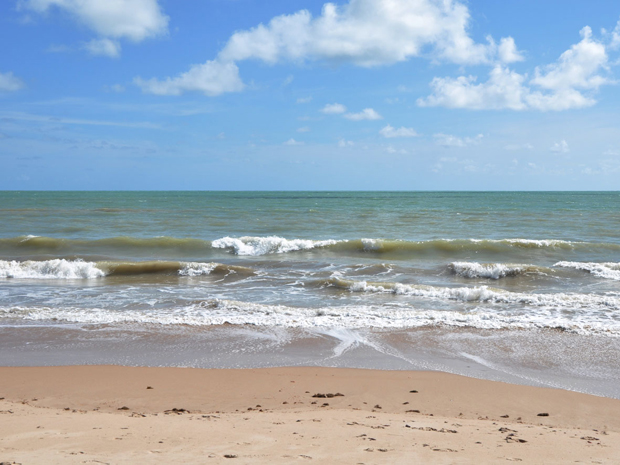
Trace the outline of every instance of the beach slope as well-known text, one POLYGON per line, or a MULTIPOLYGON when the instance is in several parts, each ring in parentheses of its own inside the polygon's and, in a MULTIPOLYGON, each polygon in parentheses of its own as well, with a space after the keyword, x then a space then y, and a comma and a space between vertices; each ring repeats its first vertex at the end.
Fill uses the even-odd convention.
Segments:
POLYGON ((618 463, 620 459, 620 400, 553 389, 506 384, 436 372, 367 370, 308 367, 226 370, 100 366, 70 366, 66 367, 0 367, 0 462, 31 464, 136 463, 496 463, 510 460, 531 463, 618 463))

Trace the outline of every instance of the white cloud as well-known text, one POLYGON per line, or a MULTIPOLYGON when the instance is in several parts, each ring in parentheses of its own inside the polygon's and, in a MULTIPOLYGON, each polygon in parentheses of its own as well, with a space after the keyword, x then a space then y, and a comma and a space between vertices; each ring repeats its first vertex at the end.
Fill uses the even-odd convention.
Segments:
POLYGON ((342 148, 347 147, 353 146, 356 144, 352 141, 349 141, 344 139, 340 139, 338 142, 338 146, 342 148))
POLYGON ((152 37, 167 33, 169 18, 162 11, 156 0, 26 0, 19 1, 19 8, 29 9, 38 13, 46 13, 51 9, 56 8, 66 11, 82 24, 88 27, 100 36, 118 38, 126 38, 136 42, 152 37))
POLYGON ((25 86, 22 80, 14 76, 13 72, 1 73, 0 71, 0 92, 12 92, 17 91, 25 87, 25 86))
POLYGON ((555 63, 542 68, 536 68, 534 77, 526 84, 527 75, 523 75, 509 69, 501 64, 494 65, 486 82, 478 83, 475 76, 461 76, 457 78, 435 78, 431 83, 433 94, 417 101, 419 106, 442 106, 450 108, 485 109, 506 109, 519 110, 534 109, 544 111, 552 110, 557 111, 594 105, 596 102, 591 96, 582 94, 583 90, 596 91, 602 85, 611 82, 601 75, 601 71, 607 69, 607 55, 603 44, 592 39, 590 27, 586 27, 581 30, 582 40, 563 53, 555 63), (533 86, 539 87, 537 91, 533 86))
POLYGON ((121 47, 118 41, 105 38, 100 39, 94 39, 84 44, 83 48, 93 55, 100 56, 105 56, 109 57, 116 58, 120 56, 121 47))
POLYGON ((437 144, 444 147, 464 147, 472 145, 476 145, 480 143, 483 139, 483 135, 479 134, 473 138, 469 137, 461 138, 453 135, 438 133, 433 136, 437 144))
POLYGON ((524 95, 528 90, 522 85, 525 77, 500 65, 496 65, 491 72, 488 82, 476 84, 477 78, 473 76, 461 76, 457 78, 434 78, 430 85, 433 89, 433 94, 417 101, 418 105, 423 107, 430 106, 442 106, 450 108, 485 109, 506 109, 521 110, 526 109, 527 105, 524 101, 524 95))
POLYGON ((323 113, 328 114, 341 114, 346 112, 347 110, 346 106, 343 105, 338 103, 333 103, 335 104, 328 104, 323 107, 320 111, 323 113))
POLYGON ((603 155, 608 156, 620 156, 620 150, 610 149, 609 149, 605 151, 604 150, 603 155))
POLYGON ((137 42, 150 38, 166 34, 168 30, 169 17, 164 14, 157 0, 20 0, 17 7, 43 14, 55 9, 61 10, 69 14, 80 24, 85 26, 98 35, 100 41, 109 40, 108 44, 100 43, 97 47, 96 40, 89 43, 84 47, 92 53, 116 57, 120 52, 120 44, 111 45, 113 39, 126 39, 137 42), (116 55, 112 51, 116 49, 116 55), (93 49, 100 52, 93 52, 93 49))
POLYGON ((296 140, 292 138, 283 143, 283 145, 294 146, 304 145, 304 142, 300 141, 296 141, 296 140))
POLYGON ((134 79, 135 84, 141 87, 144 92, 160 95, 179 95, 186 91, 198 91, 210 96, 214 96, 219 95, 225 92, 233 92, 240 91, 245 87, 238 75, 238 68, 235 64, 230 62, 209 61, 204 64, 192 66, 189 71, 174 78, 168 78, 162 81, 156 79, 144 80, 139 77, 134 79))
POLYGON ((551 146, 549 150, 552 152, 557 153, 567 153, 570 151, 568 143, 564 140, 563 140, 559 142, 556 142, 551 146))
POLYGON ((294 76, 292 75, 290 75, 283 81, 282 86, 283 87, 285 87, 289 85, 294 81, 294 76))
POLYGON ((397 129, 388 124, 378 132, 383 136, 387 138, 404 137, 414 137, 418 136, 417 132, 412 128, 401 127, 397 129))
POLYGON ((271 64, 287 61, 297 63, 316 60, 329 62, 333 64, 348 63, 364 67, 389 65, 423 55, 432 59, 460 64, 472 64, 489 63, 498 57, 503 60, 514 61, 520 57, 511 38, 502 39, 499 48, 490 38, 486 44, 477 44, 468 34, 470 15, 467 6, 459 0, 350 0, 346 4, 339 6, 333 3, 324 4, 320 15, 314 18, 308 10, 302 10, 292 14, 276 16, 266 24, 260 24, 250 29, 236 32, 232 35, 215 60, 234 63, 249 59, 256 59, 271 64))
POLYGON ((367 108, 358 113, 349 113, 344 115, 344 117, 350 120, 356 121, 367 120, 379 120, 384 118, 372 108, 367 108))
POLYGON ((299 98, 295 101, 297 102, 295 103, 302 104, 308 103, 312 101, 312 97, 310 95, 309 97, 299 98))
POLYGON ((523 61, 524 59, 523 55, 518 51, 515 43, 513 37, 509 37, 505 38, 502 38, 498 47, 498 57, 501 62, 506 63, 510 63, 514 62, 523 61))
POLYGON ((542 88, 551 90, 579 88, 586 89, 597 89, 601 85, 609 83, 607 79, 597 74, 607 63, 607 56, 605 47, 602 43, 592 40, 592 30, 588 27, 584 27, 580 32, 582 40, 563 53, 556 63, 549 65, 542 70, 537 68, 532 83, 542 88))
POLYGON ((363 66, 373 66, 391 64, 419 55, 424 47, 433 47, 435 57, 463 64, 487 62, 491 48, 485 44, 476 44, 467 33, 470 16, 467 7, 458 1, 438 1, 426 0, 406 1, 384 0, 351 0, 341 7, 327 2, 323 7, 321 15, 314 18, 306 9, 290 15, 277 16, 266 25, 261 24, 249 30, 235 32, 221 52, 222 57, 236 61, 253 58, 272 63, 284 60, 299 61, 310 59, 319 59, 336 62, 347 62, 363 66))
POLYGON ((310 127, 306 126, 305 126, 297 129, 297 132, 301 133, 305 133, 310 131, 310 127))

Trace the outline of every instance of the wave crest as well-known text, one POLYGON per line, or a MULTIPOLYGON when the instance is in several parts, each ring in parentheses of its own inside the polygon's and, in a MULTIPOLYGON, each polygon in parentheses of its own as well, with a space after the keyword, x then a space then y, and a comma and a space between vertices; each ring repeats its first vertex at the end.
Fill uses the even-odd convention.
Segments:
POLYGON ((557 293, 549 294, 512 292, 486 286, 464 287, 443 287, 385 282, 376 283, 363 281, 353 281, 337 278, 330 278, 328 284, 355 292, 388 293, 443 300, 455 300, 469 302, 483 302, 507 304, 520 304, 538 307, 579 309, 620 310, 620 298, 608 295, 569 293, 557 293))
POLYGON ((598 277, 614 280, 620 280, 620 263, 606 262, 608 263, 584 262, 574 262, 562 261, 555 264, 556 267, 571 268, 588 272, 598 277))
POLYGON ((136 324, 206 326, 229 324, 240 325, 274 326, 295 328, 411 328, 433 326, 471 327, 482 329, 544 329, 559 330, 588 335, 593 334, 620 338, 620 322, 607 320, 588 312, 580 314, 577 318, 567 317, 560 311, 551 311, 538 314, 488 311, 479 309, 464 311, 423 310, 412 308, 387 308, 383 306, 355 306, 308 308, 214 299, 200 302, 183 307, 145 311, 138 310, 90 309, 70 307, 0 307, 0 318, 14 319, 18 318, 33 321, 64 321, 81 324, 136 324))
POLYGON ((0 278, 37 279, 88 279, 99 278, 105 276, 105 272, 97 267, 95 262, 86 262, 78 260, 72 261, 61 259, 54 259, 43 261, 8 261, 0 260, 0 278))
POLYGON ((308 250, 333 245, 339 242, 335 240, 324 240, 320 241, 299 239, 290 240, 277 236, 259 237, 247 236, 239 238, 233 238, 229 236, 212 241, 212 247, 216 248, 227 249, 238 255, 247 255, 254 256, 278 253, 284 253, 304 250, 308 250))
POLYGON ((489 263, 467 262, 454 262, 449 265, 450 270, 458 276, 466 278, 482 278, 497 279, 516 276, 528 273, 537 273, 539 274, 552 271, 544 267, 538 267, 534 265, 516 264, 489 263))
POLYGON ((54 259, 42 261, 8 261, 0 260, 0 278, 33 279, 95 279, 110 276, 134 276, 158 273, 193 277, 207 275, 214 273, 223 274, 237 273, 242 274, 254 274, 252 268, 216 263, 161 261, 127 262, 114 262, 110 261, 90 262, 78 260, 54 259))

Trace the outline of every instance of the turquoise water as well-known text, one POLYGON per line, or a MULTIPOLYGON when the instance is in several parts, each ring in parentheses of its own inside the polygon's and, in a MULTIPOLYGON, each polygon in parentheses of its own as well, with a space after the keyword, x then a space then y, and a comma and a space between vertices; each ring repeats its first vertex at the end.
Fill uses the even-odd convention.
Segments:
MULTIPOLYGON (((238 336, 257 349, 266 331, 281 357, 291 355, 282 347, 307 337, 334 342, 335 356, 307 358, 305 364, 325 360, 347 360, 345 354, 364 347, 408 361, 425 351, 419 348, 421 333, 433 348, 451 341, 442 351, 452 354, 451 368, 466 360, 506 374, 525 359, 498 349, 501 339, 515 338, 515 344, 531 344, 535 340, 554 341, 554 349, 542 346, 527 356, 558 368, 554 380, 597 379, 587 390, 617 379, 620 368, 616 350, 595 362, 583 358, 585 354, 620 344, 620 193, 298 192, 0 192, 0 334, 7 342, 2 352, 17 357, 4 363, 25 363, 17 355, 22 335, 30 335, 32 343, 58 347, 57 331, 70 331, 61 338, 81 340, 87 332, 89 341, 103 351, 111 331, 124 341, 146 334, 160 343, 173 332, 200 338, 227 324, 228 333, 252 327, 254 336, 238 336)), ((103 362, 139 363, 118 354, 103 362)), ((91 362, 97 359, 63 353, 72 360, 91 362)), ((539 372, 529 375, 530 381, 545 378, 539 372)), ((279 363, 300 363, 282 357, 279 363)))

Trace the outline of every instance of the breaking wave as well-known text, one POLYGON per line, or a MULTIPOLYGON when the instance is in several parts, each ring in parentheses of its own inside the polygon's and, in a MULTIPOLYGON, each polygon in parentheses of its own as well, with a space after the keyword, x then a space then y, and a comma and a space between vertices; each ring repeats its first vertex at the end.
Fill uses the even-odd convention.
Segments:
POLYGON ((88 309, 72 307, 57 308, 47 307, 0 307, 0 318, 40 321, 58 321, 82 324, 118 324, 207 326, 228 324, 241 325, 273 326, 297 328, 389 328, 395 329, 438 326, 469 327, 483 329, 552 329, 588 335, 593 334, 620 337, 620 321, 610 321, 588 312, 569 318, 563 315, 561 311, 547 310, 532 314, 501 312, 476 309, 469 311, 444 311, 409 308, 388 308, 384 306, 347 306, 341 307, 303 308, 214 299, 172 309, 140 310, 121 310, 94 308, 88 309))
POLYGON ((582 262, 574 262, 562 261, 555 264, 556 267, 571 268, 588 272, 595 276, 607 279, 616 280, 620 280, 620 263, 604 263, 582 262))
POLYGON ((340 241, 332 240, 325 240, 319 241, 299 239, 290 240, 280 237, 275 236, 263 237, 253 237, 248 236, 239 238, 226 237, 212 241, 212 248, 228 249, 237 255, 248 255, 253 256, 277 253, 284 253, 317 248, 325 247, 337 244, 340 241))
POLYGON ((512 277, 524 274, 544 274, 552 272, 549 268, 532 265, 516 264, 488 263, 466 262, 454 262, 449 265, 449 269, 455 274, 461 277, 470 278, 481 278, 498 279, 506 277, 512 277))
POLYGON ((158 273, 177 274, 181 276, 199 276, 214 273, 224 274, 229 273, 251 274, 255 272, 251 268, 214 263, 160 261, 130 262, 114 262, 110 261, 92 262, 77 260, 54 259, 42 261, 10 261, 0 260, 0 278, 31 279, 95 279, 107 276, 130 275, 138 275, 158 273))
POLYGON ((475 253, 500 254, 513 251, 524 251, 539 249, 550 250, 557 254, 564 251, 597 250, 620 251, 620 244, 579 242, 550 239, 537 240, 533 239, 439 239, 416 241, 393 239, 326 239, 322 240, 300 239, 291 239, 275 236, 253 236, 233 237, 227 236, 212 241, 192 238, 158 237, 146 238, 123 236, 91 240, 58 238, 33 236, 20 236, 11 238, 0 238, 0 250, 5 256, 19 257, 25 254, 68 255, 101 255, 108 256, 158 258, 170 256, 197 257, 205 257, 219 249, 238 255, 255 256, 270 254, 278 254, 319 249, 336 255, 377 254, 391 254, 395 258, 439 254, 446 255, 458 253, 466 254, 475 253))
POLYGON ((587 309, 620 310, 620 297, 608 295, 569 293, 526 293, 512 292, 486 286, 464 287, 443 287, 384 282, 377 283, 362 281, 353 281, 336 278, 332 278, 328 281, 329 285, 345 289, 353 292, 386 293, 421 297, 442 300, 455 300, 469 302, 484 302, 506 304, 520 304, 537 307, 576 309, 587 309))

